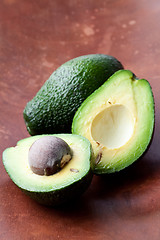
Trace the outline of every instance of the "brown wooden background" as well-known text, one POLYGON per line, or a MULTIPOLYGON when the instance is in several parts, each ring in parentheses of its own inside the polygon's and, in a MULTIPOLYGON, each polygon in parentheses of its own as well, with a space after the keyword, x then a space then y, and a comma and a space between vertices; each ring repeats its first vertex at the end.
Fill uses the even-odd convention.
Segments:
POLYGON ((160 0, 54 0, 0 0, 0 143, 1 153, 6 147, 15 146, 17 141, 28 136, 23 119, 22 113, 25 105, 35 94, 45 81, 56 68, 69 59, 85 54, 96 53, 110 54, 116 57, 124 64, 125 68, 132 70, 138 77, 148 79, 153 89, 155 99, 156 121, 155 134, 149 150, 146 155, 126 170, 114 176, 100 177, 94 177, 92 184, 86 193, 77 201, 60 209, 52 209, 38 205, 22 193, 10 180, 3 167, 2 160, 0 164, 0 240, 32 240, 36 239, 41 240, 46 239, 83 240, 160 240, 160 234, 160 105, 160 0))

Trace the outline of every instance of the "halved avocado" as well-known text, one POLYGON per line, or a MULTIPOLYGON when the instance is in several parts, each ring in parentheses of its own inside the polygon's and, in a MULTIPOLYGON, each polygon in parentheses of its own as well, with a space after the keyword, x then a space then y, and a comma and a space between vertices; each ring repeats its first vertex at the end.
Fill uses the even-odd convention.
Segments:
POLYGON ((146 79, 137 79, 132 72, 128 70, 120 70, 114 74, 98 89, 85 100, 74 116, 72 127, 72 133, 79 134, 89 139, 92 145, 94 153, 94 157, 92 163, 92 168, 95 174, 113 173, 121 170, 130 165, 142 155, 145 151, 150 142, 152 136, 154 125, 154 101, 152 91, 150 85, 146 79))
POLYGON ((59 205, 77 196, 82 193, 87 189, 91 182, 92 178, 92 172, 90 167, 91 151, 91 145, 89 141, 83 137, 72 134, 55 134, 53 135, 41 135, 27 138, 19 141, 16 147, 7 148, 3 153, 3 163, 6 170, 13 182, 23 191, 32 198, 42 204, 53 206, 59 205), (62 139, 68 144, 72 151, 73 155, 71 160, 58 172, 50 176, 40 175, 35 174, 31 169, 29 165, 28 158, 29 149, 36 140, 41 138, 45 136, 54 136, 62 139))

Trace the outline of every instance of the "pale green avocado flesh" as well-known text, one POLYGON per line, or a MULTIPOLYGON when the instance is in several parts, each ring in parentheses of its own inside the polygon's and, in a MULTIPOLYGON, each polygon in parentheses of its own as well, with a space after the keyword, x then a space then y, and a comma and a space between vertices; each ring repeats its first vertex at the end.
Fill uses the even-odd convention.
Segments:
POLYGON ((54 136, 62 138, 70 147, 73 153, 72 159, 60 171, 50 176, 44 176, 38 175, 32 172, 29 165, 28 160, 28 152, 33 142, 42 137, 48 135, 39 135, 27 138, 19 141, 16 147, 7 148, 3 153, 3 163, 6 170, 12 180, 17 186, 31 197, 39 202, 43 204, 50 205, 58 205, 69 200, 70 199, 75 197, 81 193, 86 190, 91 182, 92 177, 92 173, 90 168, 91 150, 91 146, 89 141, 83 137, 72 134, 55 134, 49 136, 54 136))
POLYGON ((85 100, 74 116, 72 127, 72 133, 79 134, 89 139, 92 145, 94 154, 92 161, 92 168, 94 172, 98 174, 111 173, 121 170, 133 163, 136 160, 144 153, 151 140, 154 126, 154 101, 151 88, 147 80, 143 79, 137 79, 131 71, 127 70, 120 70, 115 73, 98 89, 85 100))

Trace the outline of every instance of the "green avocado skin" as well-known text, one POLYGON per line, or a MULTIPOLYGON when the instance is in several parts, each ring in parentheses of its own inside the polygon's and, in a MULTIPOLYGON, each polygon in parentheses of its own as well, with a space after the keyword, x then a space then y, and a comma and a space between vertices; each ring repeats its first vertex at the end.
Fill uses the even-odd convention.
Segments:
POLYGON ((90 169, 83 178, 79 181, 75 182, 72 184, 66 187, 55 191, 45 192, 34 192, 28 191, 25 189, 21 189, 24 193, 34 200, 40 204, 47 206, 54 207, 55 207, 68 204, 71 200, 72 202, 75 200, 80 196, 87 190, 91 183, 93 177, 93 173, 91 169, 90 169))
POLYGON ((111 56, 102 54, 91 54, 89 55, 81 56, 73 59, 65 63, 58 68, 49 78, 44 84, 36 95, 32 100, 28 102, 24 110, 23 114, 26 126, 28 131, 30 135, 34 135, 50 133, 70 133, 71 131, 72 120, 75 113, 85 99, 94 91, 99 87, 115 72, 123 68, 122 64, 115 58, 111 56))

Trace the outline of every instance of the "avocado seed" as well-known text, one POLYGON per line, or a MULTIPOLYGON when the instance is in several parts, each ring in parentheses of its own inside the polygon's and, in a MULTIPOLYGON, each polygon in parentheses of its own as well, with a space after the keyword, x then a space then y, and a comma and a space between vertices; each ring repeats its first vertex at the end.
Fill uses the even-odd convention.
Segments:
POLYGON ((32 171, 36 174, 41 175, 45 175, 47 176, 52 175, 58 172, 59 171, 71 160, 72 156, 72 152, 68 144, 62 139, 58 137, 52 136, 44 136, 35 141, 31 146, 29 150, 28 157, 29 164, 32 171))

